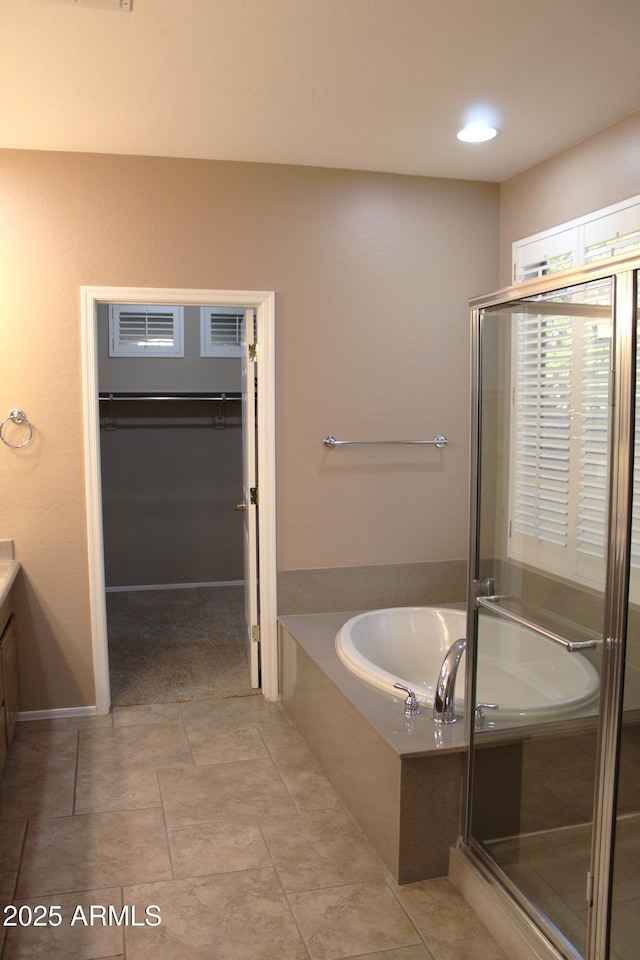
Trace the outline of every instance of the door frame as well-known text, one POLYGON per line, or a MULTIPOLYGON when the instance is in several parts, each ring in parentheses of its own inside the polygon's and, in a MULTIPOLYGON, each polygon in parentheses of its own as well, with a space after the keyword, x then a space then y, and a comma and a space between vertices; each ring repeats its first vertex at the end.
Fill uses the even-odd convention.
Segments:
POLYGON ((257 475, 260 501, 258 515, 259 582, 258 589, 260 615, 261 689, 266 700, 279 700, 277 621, 275 442, 275 293, 271 291, 238 291, 131 287, 81 286, 81 311, 85 472, 90 610, 96 706, 97 715, 108 714, 111 705, 106 613, 102 495, 100 463, 98 351, 97 336, 97 306, 103 303, 137 303, 166 305, 235 306, 255 309, 258 356, 256 437, 258 466, 257 475))

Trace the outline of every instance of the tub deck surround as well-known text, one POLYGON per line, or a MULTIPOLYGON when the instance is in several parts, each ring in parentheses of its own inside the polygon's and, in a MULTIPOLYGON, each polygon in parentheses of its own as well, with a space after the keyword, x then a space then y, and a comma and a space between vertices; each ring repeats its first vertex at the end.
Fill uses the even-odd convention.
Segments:
MULTIPOLYGON (((356 676, 339 660, 335 648, 335 636, 343 625, 363 611, 285 616, 279 618, 282 626, 320 667, 326 675, 371 725, 382 739, 402 758, 416 758, 431 754, 465 750, 464 722, 441 725, 434 724, 430 707, 421 704, 419 715, 408 718, 404 715, 404 694, 401 690, 394 696, 372 687, 356 676)), ((283 679, 290 679, 289 672, 283 668, 283 679)), ((287 695, 283 685, 283 698, 287 695)))
POLYGON ((281 616, 327 613, 344 610, 367 610, 385 607, 456 603, 466 596, 467 559, 437 561, 283 570, 278 570, 278 611, 281 616))
MULTIPOLYGON (((417 717, 404 717, 404 693, 394 696, 377 689, 353 675, 339 659, 335 649, 335 636, 344 624, 361 611, 287 616, 280 618, 282 709, 299 729, 324 772, 398 883, 403 884, 447 875, 450 849, 459 841, 467 754, 463 722, 438 726, 432 722, 431 708, 423 706, 417 717)), ((554 739, 586 733, 594 724, 597 707, 592 706, 572 717, 544 723, 529 722, 486 729, 476 741, 480 751, 476 776, 486 776, 490 784, 503 781, 505 768, 521 763, 521 755, 528 742, 553 750, 554 739)), ((516 828, 520 815, 520 795, 511 791, 498 798, 490 788, 486 807, 476 814, 488 837, 516 828)))
POLYGON ((377 690, 352 675, 339 660, 335 651, 335 634, 357 611, 350 612, 285 616, 280 619, 282 709, 300 731, 325 773, 397 882, 403 884, 447 875, 449 850, 459 838, 466 754, 463 723, 436 727, 428 709, 409 719, 404 716, 404 696, 393 697, 377 690))

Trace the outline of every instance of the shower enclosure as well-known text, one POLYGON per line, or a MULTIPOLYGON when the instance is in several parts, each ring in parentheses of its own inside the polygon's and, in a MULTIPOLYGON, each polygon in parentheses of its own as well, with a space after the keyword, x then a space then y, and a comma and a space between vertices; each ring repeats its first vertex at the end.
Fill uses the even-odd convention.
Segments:
MULTIPOLYGON (((521 643, 519 668, 539 690, 544 711, 526 711, 514 720, 501 719, 499 703, 465 711, 470 754, 463 852, 500 893, 543 956, 596 960, 637 960, 640 937, 640 455, 636 457, 636 350, 640 257, 609 261, 551 275, 472 301, 474 405, 469 595, 468 599, 469 655, 472 663, 504 619, 515 620, 535 644, 521 643), (568 667, 586 657, 601 675, 598 697, 566 705, 561 682, 539 653, 540 638, 563 649, 568 667)), ((477 707, 474 668, 467 673, 467 702, 477 707)))

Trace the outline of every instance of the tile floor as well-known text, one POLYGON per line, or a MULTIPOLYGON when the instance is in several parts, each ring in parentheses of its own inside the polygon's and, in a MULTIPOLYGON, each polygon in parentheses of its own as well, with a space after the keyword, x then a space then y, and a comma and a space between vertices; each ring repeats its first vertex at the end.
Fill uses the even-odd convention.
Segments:
POLYGON ((397 886, 276 703, 268 704, 260 696, 234 699, 116 708, 108 718, 20 723, 0 783, 0 880, 4 904, 16 905, 5 917, 18 925, 6 927, 1 960, 245 960, 334 960, 357 957, 361 960, 506 960, 505 955, 447 879, 397 886))

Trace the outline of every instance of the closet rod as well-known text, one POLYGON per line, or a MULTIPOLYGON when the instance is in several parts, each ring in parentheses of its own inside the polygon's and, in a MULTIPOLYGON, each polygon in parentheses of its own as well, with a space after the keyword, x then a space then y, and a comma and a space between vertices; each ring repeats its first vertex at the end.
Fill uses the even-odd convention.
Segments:
POLYGON ((189 394, 161 395, 151 395, 116 393, 99 393, 99 401, 214 401, 218 402, 231 401, 237 401, 242 399, 242 394, 234 392, 211 395, 189 394))

